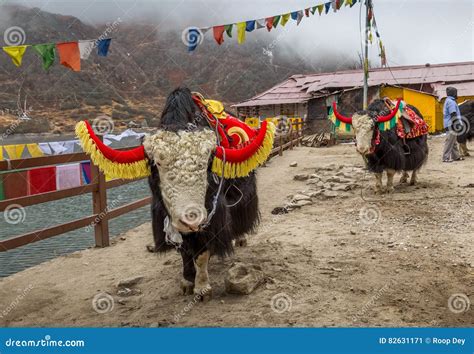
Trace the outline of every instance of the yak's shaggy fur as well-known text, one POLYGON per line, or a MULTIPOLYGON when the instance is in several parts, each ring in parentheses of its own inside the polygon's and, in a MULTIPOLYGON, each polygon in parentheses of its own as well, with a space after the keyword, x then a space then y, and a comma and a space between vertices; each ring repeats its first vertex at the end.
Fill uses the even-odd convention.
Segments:
MULTIPOLYGON (((193 263, 199 255, 206 251, 221 257, 231 254, 233 250, 232 241, 241 237, 246 233, 253 232, 260 221, 255 173, 252 172, 249 177, 224 180, 222 191, 218 199, 216 212, 210 223, 202 232, 188 233, 182 233, 183 241, 180 250, 183 260, 184 268, 183 272, 184 278, 194 284, 196 271, 193 263)), ((177 132, 185 129, 193 131, 199 131, 209 127, 205 119, 196 119, 199 109, 192 100, 191 92, 186 88, 178 88, 169 95, 161 119, 160 128, 169 131, 177 132)), ((160 176, 159 171, 154 161, 150 161, 151 169, 151 175, 148 180, 153 195, 152 208, 152 221, 155 249, 161 253, 174 247, 165 243, 164 221, 169 213, 163 201, 160 185, 160 176)), ((212 200, 218 189, 218 183, 210 171, 212 159, 212 154, 208 162, 207 187, 205 205, 208 212, 212 209, 212 200)))
MULTIPOLYGON (((416 171, 426 162, 428 155, 427 135, 425 135, 412 139, 408 139, 404 142, 398 136, 396 132, 396 127, 386 131, 380 132, 380 142, 375 148, 374 153, 367 156, 368 162, 368 170, 375 173, 381 173, 387 169, 398 171, 416 171), (408 154, 404 153, 407 151, 411 152, 408 154)), ((390 113, 383 100, 374 100, 369 106, 367 111, 356 112, 359 115, 367 114, 374 119, 378 115, 386 115, 390 113)), ((419 117, 424 118, 416 107, 408 105, 419 117)))
POLYGON ((457 141, 462 144, 465 144, 468 140, 472 140, 474 137, 474 100, 469 100, 459 105, 460 112, 463 119, 463 124, 468 124, 468 126, 463 129, 462 134, 458 135, 457 141))

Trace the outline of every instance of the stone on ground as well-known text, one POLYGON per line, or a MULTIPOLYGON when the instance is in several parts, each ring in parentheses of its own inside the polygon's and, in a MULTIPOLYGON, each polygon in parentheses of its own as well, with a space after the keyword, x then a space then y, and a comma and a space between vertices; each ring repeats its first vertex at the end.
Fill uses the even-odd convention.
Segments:
POLYGON ((260 267, 252 264, 236 263, 228 271, 225 280, 225 288, 227 293, 236 294, 247 295, 253 292, 259 285, 263 283, 265 279, 264 274, 260 267))
POLYGON ((296 174, 298 175, 294 175, 293 179, 297 181, 303 181, 308 180, 309 177, 308 174, 296 174))
POLYGON ((122 280, 117 283, 117 287, 120 288, 129 288, 134 286, 141 282, 144 278, 143 276, 135 276, 137 277, 133 277, 125 279, 122 280))

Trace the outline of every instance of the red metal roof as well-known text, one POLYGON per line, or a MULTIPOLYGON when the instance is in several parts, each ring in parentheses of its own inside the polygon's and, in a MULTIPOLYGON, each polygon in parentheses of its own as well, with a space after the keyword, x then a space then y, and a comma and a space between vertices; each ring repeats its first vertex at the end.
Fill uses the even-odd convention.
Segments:
POLYGON ((302 90, 302 88, 297 86, 297 81, 292 77, 283 82, 277 85, 262 93, 255 96, 251 99, 237 104, 232 107, 236 107, 252 106, 263 105, 282 104, 289 103, 294 103, 305 102, 313 96, 310 94, 306 93, 306 90, 302 90))
MULTIPOLYGON (((361 87, 363 83, 363 70, 348 70, 339 72, 304 75, 294 75, 285 81, 250 99, 233 106, 235 107, 254 106, 261 105, 305 102, 314 97, 323 96, 335 89, 361 87)), ((390 85, 439 84, 454 83, 474 81, 474 62, 463 62, 461 63, 438 64, 430 65, 405 66, 386 68, 371 69, 369 75, 369 86, 376 86, 384 84, 390 85)), ((437 97, 442 98, 439 91, 437 97)))

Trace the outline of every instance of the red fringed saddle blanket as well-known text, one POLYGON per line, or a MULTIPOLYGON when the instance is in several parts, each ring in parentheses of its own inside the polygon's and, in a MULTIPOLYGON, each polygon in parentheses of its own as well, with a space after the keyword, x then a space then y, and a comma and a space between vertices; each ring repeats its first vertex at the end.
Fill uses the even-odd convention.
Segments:
POLYGON ((424 120, 415 113, 412 109, 405 105, 403 111, 403 112, 397 121, 397 126, 396 128, 398 136, 403 139, 410 139, 418 137, 424 135, 428 134, 428 126, 424 120))

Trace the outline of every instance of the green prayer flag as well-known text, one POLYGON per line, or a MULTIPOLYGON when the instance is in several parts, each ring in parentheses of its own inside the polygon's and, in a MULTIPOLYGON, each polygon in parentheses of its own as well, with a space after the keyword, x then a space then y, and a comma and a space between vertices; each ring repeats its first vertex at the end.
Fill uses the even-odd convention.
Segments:
POLYGON ((229 37, 230 37, 231 39, 232 35, 233 24, 231 24, 223 26, 225 27, 225 30, 228 36, 229 37))
POLYGON ((55 44, 40 44, 36 45, 33 45, 32 47, 36 53, 37 53, 42 57, 43 61, 43 67, 46 71, 47 70, 52 66, 55 60, 55 44))
POLYGON ((279 16, 275 16, 273 19, 273 27, 275 28, 277 27, 281 17, 281 15, 277 15, 279 16))
POLYGON ((314 15, 317 9, 317 6, 315 6, 311 8, 311 12, 313 16, 314 15))

